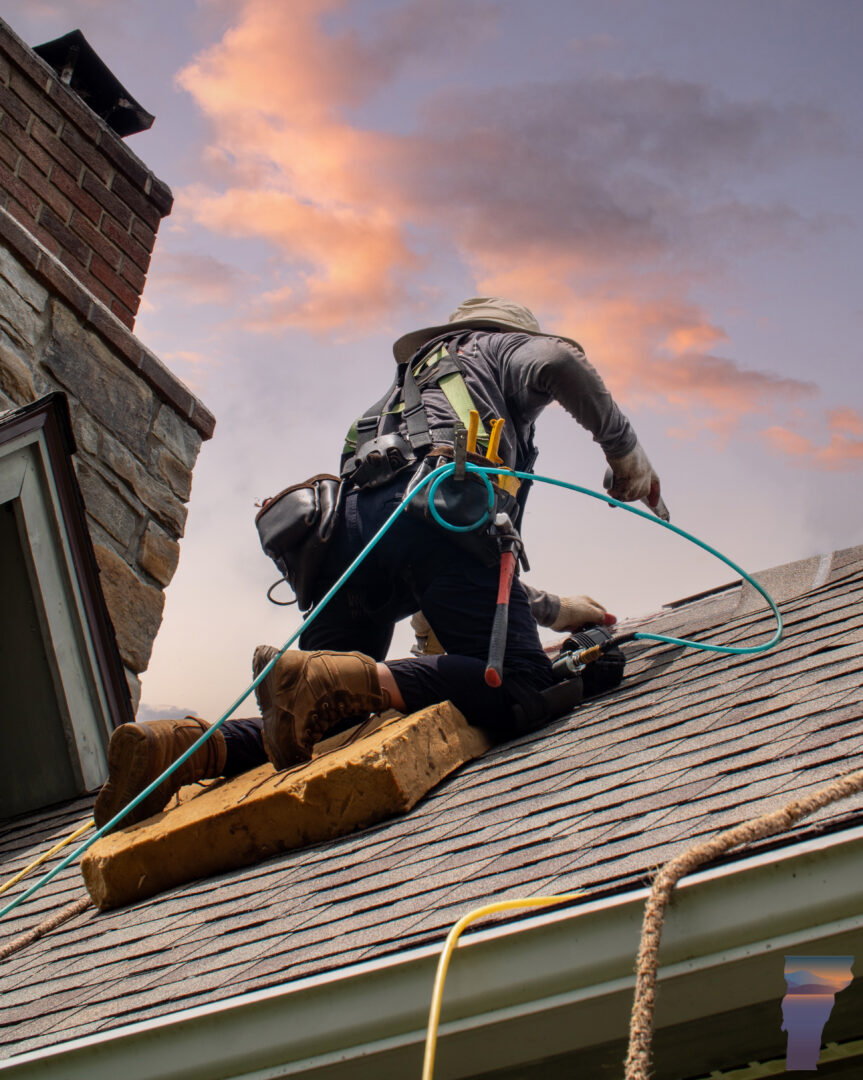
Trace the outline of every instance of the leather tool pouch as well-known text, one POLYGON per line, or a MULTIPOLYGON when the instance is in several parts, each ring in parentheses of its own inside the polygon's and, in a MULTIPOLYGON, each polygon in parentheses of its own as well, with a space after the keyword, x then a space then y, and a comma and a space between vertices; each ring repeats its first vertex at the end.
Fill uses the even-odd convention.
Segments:
MULTIPOLYGON (((488 489, 480 475, 467 473, 462 480, 456 479, 454 474, 447 477, 437 488, 434 499, 435 508, 444 520, 461 529, 467 528, 487 515, 487 520, 478 528, 468 531, 445 530, 447 537, 464 549, 469 551, 487 565, 497 565, 500 560, 500 550, 496 538, 488 529, 499 512, 506 512, 514 523, 517 519, 518 507, 517 499, 495 483, 495 474, 489 475, 493 493, 493 505, 489 513, 488 489)), ((437 467, 453 460, 454 452, 450 446, 438 446, 432 448, 423 460, 407 488, 406 495, 437 467)), ((430 505, 432 482, 426 485, 408 504, 408 512, 439 528, 439 524, 432 515, 430 505)), ((465 460, 474 464, 486 466, 491 465, 487 458, 468 452, 465 460)))
POLYGON ((318 581, 326 549, 337 520, 340 504, 341 484, 338 478, 330 474, 317 474, 306 481, 287 488, 272 498, 265 501, 255 520, 263 551, 271 558, 296 594, 299 608, 305 612, 319 598, 318 581))

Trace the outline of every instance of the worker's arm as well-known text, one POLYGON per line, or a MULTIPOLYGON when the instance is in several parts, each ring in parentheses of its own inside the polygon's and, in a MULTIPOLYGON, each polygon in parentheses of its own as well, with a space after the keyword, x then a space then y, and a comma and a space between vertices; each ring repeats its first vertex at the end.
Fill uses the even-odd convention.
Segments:
POLYGON ((617 619, 608 613, 604 607, 587 595, 571 596, 559 596, 533 587, 522 582, 530 604, 531 612, 539 625, 558 631, 575 631, 587 625, 612 625, 617 619))
MULTIPOLYGON (((532 615, 539 625, 561 632, 570 632, 578 630, 587 625, 613 625, 616 621, 615 616, 609 614, 603 606, 588 596, 562 597, 533 587, 522 582, 529 602, 532 615)), ((444 650, 422 611, 418 611, 411 618, 411 627, 417 639, 411 649, 413 655, 441 655, 444 650)))
POLYGON ((636 434, 627 418, 620 410, 596 369, 589 362, 580 348, 563 340, 544 336, 531 338, 512 335, 505 339, 505 350, 500 359, 506 395, 527 419, 533 419, 552 400, 559 402, 593 437, 608 458, 621 458, 632 450, 637 442, 636 434))
POLYGON ((557 338, 537 337, 530 339, 522 338, 517 347, 510 349, 501 360, 506 379, 516 401, 526 416, 536 413, 551 400, 557 401, 589 432, 602 449, 612 470, 613 480, 609 493, 622 501, 647 500, 652 507, 659 502, 659 480, 629 421, 619 408, 595 368, 589 362, 581 348, 557 338))

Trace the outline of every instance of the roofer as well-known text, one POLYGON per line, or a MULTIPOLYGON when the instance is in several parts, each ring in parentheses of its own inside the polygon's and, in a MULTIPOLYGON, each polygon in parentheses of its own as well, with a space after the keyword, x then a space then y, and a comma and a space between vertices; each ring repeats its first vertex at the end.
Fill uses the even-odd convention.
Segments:
MULTIPOLYGON (((126 824, 160 811, 178 787, 209 776, 234 775, 269 759, 278 770, 309 760, 315 742, 355 717, 392 708, 409 713, 448 699, 470 720, 505 738, 518 732, 517 716, 543 719, 540 695, 554 680, 524 588, 516 577, 511 590, 501 686, 487 685, 484 675, 498 593, 498 548, 492 530, 451 532, 430 520, 428 484, 394 526, 300 636, 300 650, 286 651, 257 689, 262 720, 229 720, 170 778, 126 819, 126 824), (396 622, 421 610, 446 653, 385 661, 396 622)), ((368 543, 417 480, 443 461, 453 460, 457 429, 470 428, 467 460, 502 466, 491 479, 499 535, 519 521, 526 488, 505 470, 530 471, 535 460, 534 424, 544 407, 557 400, 598 442, 614 475, 609 494, 622 501, 643 500, 655 508, 660 498, 660 482, 633 430, 576 341, 543 332, 530 310, 518 304, 498 298, 474 298, 463 302, 446 323, 401 336, 393 348, 398 370, 391 388, 353 425, 343 452, 339 509, 321 554, 310 599, 317 600, 368 543)), ((94 808, 98 824, 104 823, 193 743, 207 724, 190 718, 118 727, 109 746, 110 777, 94 808)), ((485 505, 487 484, 470 471, 463 480, 451 475, 439 488, 441 517, 474 520, 485 505)), ((278 650, 263 645, 254 652, 253 668, 257 676, 278 650)))

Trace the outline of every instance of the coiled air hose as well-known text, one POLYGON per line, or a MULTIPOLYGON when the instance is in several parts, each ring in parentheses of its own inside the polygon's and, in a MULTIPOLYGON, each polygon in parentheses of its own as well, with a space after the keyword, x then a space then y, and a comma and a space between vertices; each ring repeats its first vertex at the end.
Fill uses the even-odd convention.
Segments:
MULTIPOLYGON (((444 529, 464 531, 465 527, 452 526, 439 513, 435 504, 435 496, 441 483, 457 469, 456 462, 449 462, 439 466, 403 496, 403 500, 298 628, 244 691, 198 740, 126 806, 36 882, 0 910, 1 919, 29 898, 82 855, 98 840, 122 821, 125 816, 145 799, 169 776, 194 754, 213 733, 221 727, 269 674, 276 662, 324 608, 391 528, 413 499, 429 484, 429 506, 433 517, 444 529)), ((748 646, 731 646, 717 645, 638 631, 629 639, 653 641, 729 655, 761 654, 774 647, 782 638, 782 618, 770 594, 747 573, 719 551, 682 529, 629 504, 618 501, 610 496, 576 484, 537 474, 513 471, 508 473, 522 480, 545 483, 579 493, 625 510, 673 532, 701 548, 727 565, 749 583, 767 601, 777 620, 777 629, 769 642, 748 646)), ((480 476, 488 491, 488 508, 467 530, 479 529, 489 519, 494 505, 494 494, 489 475, 501 474, 501 466, 478 466, 469 462, 464 464, 466 471, 480 476)))

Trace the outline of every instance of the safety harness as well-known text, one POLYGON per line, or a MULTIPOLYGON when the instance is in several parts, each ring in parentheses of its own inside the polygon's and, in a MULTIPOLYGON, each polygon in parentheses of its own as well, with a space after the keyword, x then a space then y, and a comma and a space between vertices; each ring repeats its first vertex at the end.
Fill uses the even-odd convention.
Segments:
MULTIPOLYGON (((342 455, 341 476, 360 487, 375 487, 387 482, 398 473, 422 460, 433 447, 455 446, 455 434, 459 427, 469 428, 471 413, 478 411, 465 381, 462 365, 458 355, 459 346, 466 336, 464 332, 454 334, 450 331, 424 344, 407 364, 399 364, 393 383, 382 397, 355 421, 347 435, 342 455), (432 388, 439 389, 448 403, 452 414, 452 424, 431 429, 422 394, 432 388)), ((481 416, 475 438, 477 448, 488 450, 491 436, 481 416)), ((526 459, 515 465, 526 472, 531 469, 536 457, 531 435, 526 459)), ((506 485, 513 495, 518 488, 518 481, 506 485)))

